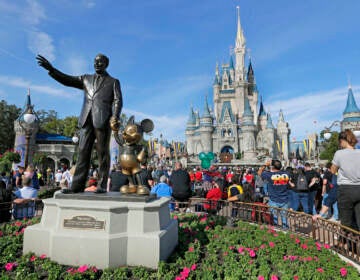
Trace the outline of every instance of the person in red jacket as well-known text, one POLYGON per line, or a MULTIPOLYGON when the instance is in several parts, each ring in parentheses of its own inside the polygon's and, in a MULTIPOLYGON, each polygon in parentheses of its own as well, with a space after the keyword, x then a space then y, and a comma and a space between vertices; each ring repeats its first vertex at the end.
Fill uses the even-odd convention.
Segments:
POLYGON ((208 211, 209 210, 216 210, 218 209, 218 205, 217 201, 222 199, 224 185, 225 183, 223 179, 221 178, 216 178, 213 182, 213 188, 207 192, 206 196, 207 202, 204 203, 204 209, 208 211))

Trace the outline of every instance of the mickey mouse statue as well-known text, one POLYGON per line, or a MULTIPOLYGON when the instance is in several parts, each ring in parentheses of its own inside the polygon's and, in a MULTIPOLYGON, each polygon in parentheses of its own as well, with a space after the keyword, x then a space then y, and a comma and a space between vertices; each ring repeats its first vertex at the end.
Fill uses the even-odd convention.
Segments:
POLYGON ((120 134, 117 132, 114 133, 115 139, 120 146, 120 150, 119 163, 122 169, 122 173, 127 176, 129 181, 129 185, 125 185, 120 188, 120 192, 124 194, 132 194, 136 193, 140 195, 148 195, 149 191, 147 187, 143 185, 140 175, 141 168, 140 163, 144 163, 146 160, 146 155, 145 150, 143 146, 139 144, 143 137, 143 132, 147 133, 151 132, 154 128, 154 124, 150 119, 146 119, 142 120, 140 124, 134 122, 134 116, 131 116, 128 121, 124 129, 120 134))

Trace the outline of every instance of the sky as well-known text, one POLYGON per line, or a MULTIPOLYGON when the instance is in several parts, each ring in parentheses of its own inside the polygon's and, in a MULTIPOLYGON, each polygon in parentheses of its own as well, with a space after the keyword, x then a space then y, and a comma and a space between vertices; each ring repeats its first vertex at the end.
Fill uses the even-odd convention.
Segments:
POLYGON ((291 129, 291 140, 301 140, 311 133, 318 132, 336 120, 341 120, 347 99, 348 85, 352 86, 356 102, 360 105, 360 23, 358 18, 360 0, 316 0, 291 1, 285 0, 144 0, 138 1, 112 0, 48 0, 44 1, 26 0, 0 0, 0 98, 19 107, 24 105, 28 87, 36 110, 56 110, 60 118, 79 115, 84 94, 79 90, 62 86, 50 78, 44 70, 36 64, 35 55, 41 54, 49 59, 55 67, 68 74, 77 75, 93 72, 93 60, 97 53, 105 53, 110 59, 109 74, 120 80, 123 96, 123 114, 135 116, 135 120, 140 122, 144 118, 151 118, 155 123, 154 137, 162 135, 169 140, 183 141, 191 104, 202 113, 206 95, 212 107, 212 88, 216 63, 227 63, 230 58, 230 49, 235 43, 237 14, 236 6, 240 6, 240 17, 255 74, 258 90, 263 99, 265 110, 270 113, 276 126, 280 108, 291 129))

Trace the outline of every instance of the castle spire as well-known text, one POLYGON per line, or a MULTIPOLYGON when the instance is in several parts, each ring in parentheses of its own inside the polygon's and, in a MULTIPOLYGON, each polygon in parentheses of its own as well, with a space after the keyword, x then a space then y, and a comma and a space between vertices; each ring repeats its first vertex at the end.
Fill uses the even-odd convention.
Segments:
POLYGON ((211 117, 210 111, 207 99, 207 95, 205 96, 204 109, 203 116, 201 117, 206 118, 211 117))
POLYGON ((236 65, 235 68, 235 80, 236 82, 240 82, 244 81, 245 77, 245 56, 246 48, 245 46, 246 42, 240 22, 240 8, 241 7, 237 6, 237 32, 235 42, 234 54, 235 58, 236 65))
POLYGON ((285 121, 282 109, 280 109, 279 113, 279 117, 278 122, 285 122, 285 121))
POLYGON ((260 98, 260 105, 259 112, 259 116, 266 116, 266 113, 263 105, 262 96, 260 98))
POLYGON ((245 39, 241 25, 240 20, 240 8, 241 7, 237 6, 237 27, 236 44, 236 48, 241 47, 245 47, 246 40, 245 39))
POLYGON ((356 103, 353 93, 352 89, 351 84, 349 84, 348 95, 346 107, 343 113, 343 114, 352 113, 359 113, 360 111, 356 103))

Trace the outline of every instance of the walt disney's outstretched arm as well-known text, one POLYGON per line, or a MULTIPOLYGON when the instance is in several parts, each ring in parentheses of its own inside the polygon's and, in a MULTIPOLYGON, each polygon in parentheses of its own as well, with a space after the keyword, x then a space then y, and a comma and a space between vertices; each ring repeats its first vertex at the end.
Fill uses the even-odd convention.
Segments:
POLYGON ((72 76, 65 74, 58 70, 54 67, 52 65, 46 58, 40 55, 37 55, 36 59, 37 59, 39 66, 40 66, 47 70, 49 75, 57 81, 62 84, 66 86, 73 87, 80 89, 83 89, 83 82, 81 76, 72 76))

